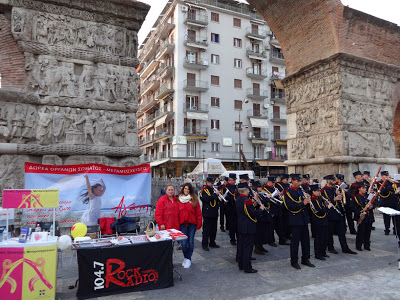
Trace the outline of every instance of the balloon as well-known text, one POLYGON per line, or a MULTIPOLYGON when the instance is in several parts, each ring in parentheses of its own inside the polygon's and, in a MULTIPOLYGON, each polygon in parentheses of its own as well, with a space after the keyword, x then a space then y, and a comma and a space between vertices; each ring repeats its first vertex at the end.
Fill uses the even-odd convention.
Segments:
POLYGON ((82 237, 86 235, 87 231, 87 226, 83 223, 75 223, 71 229, 71 234, 73 238, 80 237, 82 237))
POLYGON ((61 250, 65 250, 69 248, 71 246, 72 242, 72 240, 70 236, 66 235, 61 235, 63 236, 59 237, 57 244, 59 249, 61 250))

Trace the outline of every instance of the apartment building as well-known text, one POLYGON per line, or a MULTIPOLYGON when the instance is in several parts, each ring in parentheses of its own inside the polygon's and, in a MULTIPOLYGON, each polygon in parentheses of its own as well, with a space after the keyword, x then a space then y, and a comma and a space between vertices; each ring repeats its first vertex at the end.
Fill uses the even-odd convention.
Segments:
POLYGON ((230 0, 194 0, 190 1, 178 0, 171 0, 167 4, 154 26, 139 49, 140 69, 140 93, 138 115, 138 132, 139 144, 143 151, 143 161, 151 164, 153 177, 160 178, 182 176, 192 171, 198 163, 207 158, 216 158, 221 160, 227 169, 244 168, 245 162, 254 169, 257 175, 276 174, 284 172, 285 168, 283 162, 287 157, 285 94, 278 81, 285 76, 285 62, 278 42, 266 23, 251 6, 230 0), (240 156, 240 147, 244 154, 240 156))

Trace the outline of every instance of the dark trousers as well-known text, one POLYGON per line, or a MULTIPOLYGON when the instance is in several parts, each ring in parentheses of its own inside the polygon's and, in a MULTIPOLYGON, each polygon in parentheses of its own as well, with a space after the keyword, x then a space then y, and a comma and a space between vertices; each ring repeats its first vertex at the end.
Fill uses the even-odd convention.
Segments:
POLYGON ((383 214, 384 225, 385 227, 385 232, 390 232, 390 226, 391 220, 391 216, 386 214, 383 214))
POLYGON ((345 213, 346 218, 348 227, 350 232, 354 232, 356 231, 353 219, 353 212, 348 208, 345 213))
MULTIPOLYGON (((281 215, 274 215, 272 219, 272 222, 273 228, 276 232, 279 238, 279 242, 284 242, 286 239, 284 235, 284 231, 287 226, 284 222, 283 216, 281 215)), ((275 239, 273 235, 273 239, 272 242, 275 242, 275 239)))
POLYGON ((311 229, 311 235, 313 239, 314 237, 315 239, 317 230, 316 227, 315 221, 312 217, 310 221, 311 229))
POLYGON ((310 243, 308 226, 306 225, 302 225, 304 226, 290 226, 291 232, 291 242, 290 247, 291 263, 295 263, 298 262, 298 253, 299 243, 301 243, 302 255, 302 261, 307 261, 310 257, 310 243))
POLYGON ((255 236, 255 234, 252 234, 238 233, 237 255, 237 259, 238 265, 240 269, 243 269, 248 271, 252 269, 251 261, 251 257, 254 246, 255 236))
POLYGON ((400 244, 400 216, 394 216, 393 219, 393 223, 395 224, 395 228, 396 236, 398 237, 399 241, 399 246, 400 244))
POLYGON ((318 226, 318 225, 314 223, 315 225, 314 230, 315 235, 314 240, 314 249, 315 257, 324 257, 326 254, 326 250, 328 242, 328 226, 318 226))
POLYGON ((218 218, 208 218, 204 217, 203 219, 203 223, 202 242, 202 246, 207 246, 216 244, 215 240, 216 238, 218 218))
POLYGON ((345 235, 345 225, 344 218, 340 218, 339 220, 333 221, 330 220, 328 223, 328 249, 333 251, 334 247, 333 235, 336 233, 338 236, 342 251, 345 251, 349 249, 345 235))
POLYGON ((289 213, 287 210, 283 210, 283 212, 281 218, 281 222, 280 227, 281 225, 282 238, 280 235, 279 238, 281 242, 281 238, 282 239, 286 240, 291 238, 291 230, 288 224, 289 222, 289 213))
POLYGON ((358 248, 362 248, 362 245, 364 245, 364 248, 370 248, 370 239, 372 227, 372 223, 365 223, 365 221, 364 221, 360 223, 357 230, 356 239, 356 247, 358 248))
POLYGON ((225 228, 225 224, 226 214, 225 206, 222 204, 220 206, 220 212, 219 210, 220 216, 219 214, 220 220, 219 218, 220 222, 220 228, 223 229, 225 228))
POLYGON ((227 211, 227 227, 229 231, 230 241, 233 242, 237 240, 237 215, 235 210, 232 209, 227 211))

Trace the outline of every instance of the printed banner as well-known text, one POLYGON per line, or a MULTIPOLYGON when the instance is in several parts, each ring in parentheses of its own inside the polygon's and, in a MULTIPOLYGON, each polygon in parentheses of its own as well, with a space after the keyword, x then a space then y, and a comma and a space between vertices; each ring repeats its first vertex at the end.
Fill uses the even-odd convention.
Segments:
POLYGON ((14 210, 12 209, 4 209, 0 208, 0 226, 6 226, 7 222, 7 218, 8 220, 8 224, 14 224, 14 210))
POLYGON ((0 246, 0 295, 2 299, 15 300, 55 299, 56 289, 57 253, 57 245, 43 246, 4 248, 0 246))
MULTIPOLYGON (((82 222, 89 226, 98 224, 98 219, 102 217, 116 217, 127 216, 131 217, 149 215, 149 208, 151 201, 151 173, 149 164, 130 167, 115 167, 96 164, 68 165, 55 166, 30 163, 25 163, 25 189, 59 189, 59 206, 56 210, 56 219, 61 227, 70 227, 77 222, 82 222)), ((23 210, 22 222, 23 226, 33 225, 38 221, 52 221, 52 209, 40 208, 29 208, 23 210)))
POLYGON ((50 208, 50 207, 54 208, 59 206, 59 191, 56 189, 38 189, 32 190, 26 189, 22 190, 20 189, 18 190, 3 190, 3 208, 50 208))
POLYGON ((93 248, 79 249, 77 253, 79 270, 79 286, 77 295, 87 297, 95 297, 122 292, 131 292, 155 289, 165 288, 173 286, 172 241, 160 241, 162 242, 147 243, 107 248, 97 249, 93 248))

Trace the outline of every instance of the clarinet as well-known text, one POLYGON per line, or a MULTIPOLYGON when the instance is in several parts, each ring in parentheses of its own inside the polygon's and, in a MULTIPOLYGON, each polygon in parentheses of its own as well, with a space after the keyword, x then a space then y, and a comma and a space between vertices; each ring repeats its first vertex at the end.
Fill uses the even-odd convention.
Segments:
POLYGON ((213 187, 214 191, 217 195, 219 200, 222 202, 228 203, 226 202, 228 202, 225 198, 221 193, 217 194, 216 192, 219 190, 214 186, 213 187))
MULTIPOLYGON (((301 189, 304 195, 304 198, 310 198, 310 196, 306 193, 301 185, 300 184, 300 189, 301 189), (307 194, 308 196, 308 197, 306 196, 307 194)), ((314 205, 311 200, 310 203, 309 203, 311 207, 314 211, 318 211, 314 208, 316 207, 314 205)))
MULTIPOLYGON (((261 206, 262 205, 263 205, 260 199, 255 197, 252 197, 253 200, 257 202, 257 204, 261 206)), ((252 189, 251 190, 253 191, 253 195, 259 194, 252 189)), ((264 210, 268 212, 270 211, 264 206, 265 209, 264 210)))
MULTIPOLYGON (((327 206, 330 202, 331 203, 328 199, 321 195, 321 197, 324 201, 327 206)), ((334 209, 339 215, 343 216, 343 215, 334 205, 333 207, 334 209)))
POLYGON ((275 204, 282 205, 283 201, 278 199, 273 196, 273 194, 268 194, 265 192, 262 191, 258 193, 258 194, 263 196, 267 198, 272 202, 275 204), (272 195, 272 197, 268 197, 268 195, 272 195))

